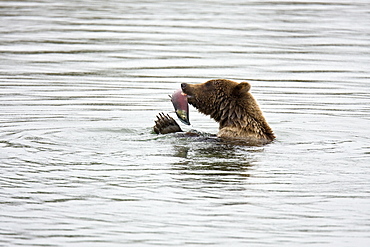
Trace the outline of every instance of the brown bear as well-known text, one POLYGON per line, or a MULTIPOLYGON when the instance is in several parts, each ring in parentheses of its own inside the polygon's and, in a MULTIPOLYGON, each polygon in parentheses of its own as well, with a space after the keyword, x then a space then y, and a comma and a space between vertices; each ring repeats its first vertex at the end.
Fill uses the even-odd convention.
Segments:
MULTIPOLYGON (((275 138, 274 134, 264 117, 258 104, 250 92, 251 85, 247 82, 238 83, 230 80, 222 79, 214 79, 201 84, 193 84, 181 83, 182 92, 187 95, 188 103, 195 107, 200 112, 209 116, 219 123, 219 130, 217 137, 227 141, 243 141, 245 144, 256 145, 266 144, 272 142, 275 138)), ((182 131, 174 119, 161 113, 154 127, 154 132, 163 134, 182 131)))

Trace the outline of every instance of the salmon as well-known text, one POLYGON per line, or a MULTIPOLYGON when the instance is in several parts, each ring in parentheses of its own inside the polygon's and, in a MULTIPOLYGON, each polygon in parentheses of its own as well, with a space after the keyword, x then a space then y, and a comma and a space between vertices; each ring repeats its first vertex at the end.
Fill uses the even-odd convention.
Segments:
POLYGON ((189 108, 188 104, 187 95, 184 93, 180 90, 181 89, 177 90, 170 96, 172 104, 173 104, 177 116, 181 122, 187 125, 190 125, 189 116, 189 108))

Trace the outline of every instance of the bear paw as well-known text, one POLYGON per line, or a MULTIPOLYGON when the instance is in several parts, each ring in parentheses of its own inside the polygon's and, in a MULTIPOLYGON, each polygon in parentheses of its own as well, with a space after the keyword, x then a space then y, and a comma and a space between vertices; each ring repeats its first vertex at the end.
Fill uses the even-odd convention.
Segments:
POLYGON ((155 125, 153 128, 155 133, 158 134, 165 134, 169 133, 182 132, 182 130, 175 120, 167 114, 165 115, 163 112, 158 114, 157 116, 157 120, 155 121, 155 125))

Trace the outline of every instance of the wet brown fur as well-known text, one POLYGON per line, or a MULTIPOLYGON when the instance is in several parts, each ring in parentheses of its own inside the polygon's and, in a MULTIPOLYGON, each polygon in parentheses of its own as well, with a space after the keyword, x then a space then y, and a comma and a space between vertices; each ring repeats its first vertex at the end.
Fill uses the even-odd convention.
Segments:
POLYGON ((217 136, 223 139, 232 140, 241 140, 255 144, 265 144, 273 141, 275 137, 272 130, 265 119, 258 104, 250 92, 251 85, 247 82, 238 83, 230 80, 222 79, 211 80, 201 84, 189 84, 183 83, 182 88, 183 92, 188 95, 188 102, 196 108, 202 113, 209 116, 219 123, 219 131, 217 136))

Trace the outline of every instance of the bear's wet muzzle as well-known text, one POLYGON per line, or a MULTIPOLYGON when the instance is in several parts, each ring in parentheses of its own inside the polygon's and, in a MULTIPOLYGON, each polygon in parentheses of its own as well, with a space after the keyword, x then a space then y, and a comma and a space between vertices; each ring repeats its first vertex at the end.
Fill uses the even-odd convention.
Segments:
POLYGON ((188 98, 192 98, 194 95, 191 85, 186 83, 182 83, 181 86, 182 92, 187 95, 188 98))

